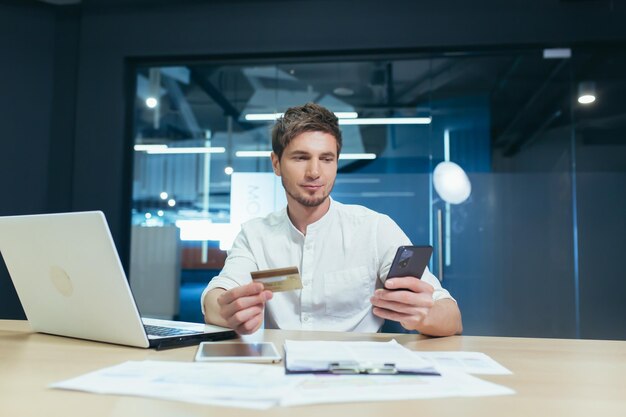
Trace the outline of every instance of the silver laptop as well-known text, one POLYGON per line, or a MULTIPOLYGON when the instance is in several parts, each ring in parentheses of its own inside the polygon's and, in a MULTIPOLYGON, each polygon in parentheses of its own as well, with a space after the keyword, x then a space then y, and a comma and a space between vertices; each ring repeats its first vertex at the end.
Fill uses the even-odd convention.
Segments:
POLYGON ((146 348, 151 347, 161 349, 237 337, 231 329, 201 324, 141 318, 132 294, 103 213, 96 211, 88 212, 0 217, 0 251, 5 262, 29 322, 34 331, 91 340, 146 348))

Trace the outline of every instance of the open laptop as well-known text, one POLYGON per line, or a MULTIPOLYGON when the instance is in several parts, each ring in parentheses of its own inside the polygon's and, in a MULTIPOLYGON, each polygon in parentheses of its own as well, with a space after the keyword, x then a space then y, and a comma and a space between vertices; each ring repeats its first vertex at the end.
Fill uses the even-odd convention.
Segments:
POLYGON ((101 211, 0 217, 0 251, 3 257, 29 322, 34 331, 45 333, 145 348, 154 347, 158 349, 196 344, 202 341, 215 341, 237 337, 236 333, 230 329, 209 325, 141 318, 129 286, 105 218, 101 211))

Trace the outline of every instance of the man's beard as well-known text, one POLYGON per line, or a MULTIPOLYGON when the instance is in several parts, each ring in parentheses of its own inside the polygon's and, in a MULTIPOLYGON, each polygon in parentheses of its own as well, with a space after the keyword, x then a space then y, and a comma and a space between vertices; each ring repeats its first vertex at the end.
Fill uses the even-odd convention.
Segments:
POLYGON ((296 193, 292 193, 289 188, 285 186, 285 181, 281 176, 281 180, 283 187, 288 195, 292 197, 297 202, 306 207, 316 207, 320 205, 328 198, 331 191, 334 186, 334 181, 329 192, 320 197, 309 197, 302 194, 298 195, 296 193))

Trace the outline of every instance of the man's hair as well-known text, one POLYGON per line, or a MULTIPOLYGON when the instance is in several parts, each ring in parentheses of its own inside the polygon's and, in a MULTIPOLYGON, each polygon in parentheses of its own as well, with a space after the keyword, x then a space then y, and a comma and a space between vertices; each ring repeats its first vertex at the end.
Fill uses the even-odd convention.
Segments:
POLYGON ((342 145, 342 136, 338 124, 338 119, 332 112, 320 105, 313 103, 308 103, 302 106, 292 107, 287 110, 282 117, 278 118, 272 130, 272 149, 280 161, 284 150, 293 139, 304 132, 323 132, 331 135, 336 139, 337 147, 337 155, 339 155, 342 145))

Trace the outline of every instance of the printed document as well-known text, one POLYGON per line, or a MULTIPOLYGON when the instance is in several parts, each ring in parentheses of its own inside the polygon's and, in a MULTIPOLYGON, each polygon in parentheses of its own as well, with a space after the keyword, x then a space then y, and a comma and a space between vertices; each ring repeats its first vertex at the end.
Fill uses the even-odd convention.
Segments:
POLYGON ((307 379, 300 382, 281 402, 281 406, 289 406, 324 403, 364 402, 379 401, 395 401, 413 399, 422 399, 452 397, 474 397, 507 395, 514 394, 513 390, 503 386, 488 382, 464 373, 456 371, 447 371, 438 376, 408 375, 383 375, 379 376, 365 375, 340 375, 316 374, 307 379))
MULTIPOLYGON (((514 394, 513 390, 478 378, 445 366, 439 369, 442 375, 351 375, 309 374, 287 375, 281 365, 257 364, 148 361, 130 361, 50 385, 52 388, 83 391, 95 393, 146 397, 193 403, 254 409, 266 409, 276 406, 288 406, 327 403, 387 401, 449 397, 475 397, 514 394)), ((427 362, 422 357, 416 360, 427 362)))
POLYGON ((300 341, 286 340, 284 345, 286 357, 285 366, 288 371, 297 372, 327 371, 331 363, 355 363, 365 367, 377 367, 387 364, 394 366, 398 371, 418 373, 437 373, 432 364, 416 355, 410 350, 401 345, 394 340, 387 342, 367 342, 363 341, 351 342, 327 341, 300 341))
POLYGON ((266 409, 278 404, 285 394, 299 382, 299 378, 286 377, 282 367, 256 364, 145 361, 131 361, 100 370, 72 379, 52 384, 51 388, 85 391, 103 394, 114 394, 157 398, 195 403, 258 409, 266 409))
POLYGON ((507 375, 512 374, 512 372, 482 352, 454 351, 449 352, 441 351, 415 351, 412 353, 424 360, 432 362, 433 366, 443 370, 456 370, 471 374, 488 375, 507 375))

